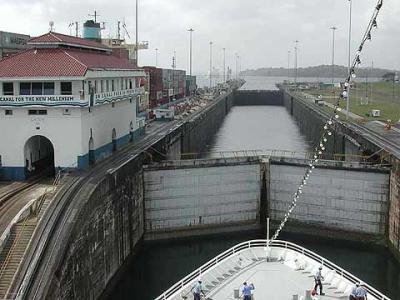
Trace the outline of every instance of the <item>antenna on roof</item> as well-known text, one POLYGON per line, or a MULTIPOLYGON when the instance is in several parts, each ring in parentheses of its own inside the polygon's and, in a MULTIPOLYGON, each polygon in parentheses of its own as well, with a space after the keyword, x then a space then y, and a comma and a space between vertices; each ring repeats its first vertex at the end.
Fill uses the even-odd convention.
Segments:
POLYGON ((70 22, 68 26, 68 27, 70 31, 70 35, 72 36, 72 27, 74 24, 74 22, 70 22))
POLYGON ((75 36, 78 37, 79 33, 79 23, 77 22, 75 22, 75 36))
POLYGON ((90 15, 90 13, 88 16, 94 17, 94 22, 97 23, 97 18, 99 15, 98 16, 96 9, 94 12, 94 15, 90 15))
POLYGON ((53 31, 54 27, 54 21, 49 21, 50 31, 51 33, 53 31))
POLYGON ((69 30, 70 30, 70 34, 71 36, 73 35, 72 32, 72 27, 75 27, 75 36, 78 37, 79 33, 79 23, 77 22, 70 22, 68 26, 69 30))
POLYGON ((127 38, 131 38, 127 29, 127 27, 125 21, 124 22, 122 26, 126 35, 129 37, 127 38))
POLYGON ((118 21, 117 24, 117 39, 120 40, 121 40, 121 28, 120 30, 121 21, 118 21))

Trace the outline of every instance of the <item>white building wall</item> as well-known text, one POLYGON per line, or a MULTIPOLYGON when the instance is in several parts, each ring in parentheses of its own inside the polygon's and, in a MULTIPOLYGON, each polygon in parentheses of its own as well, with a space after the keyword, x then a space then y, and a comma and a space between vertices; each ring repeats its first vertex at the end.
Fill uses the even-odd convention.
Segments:
POLYGON ((40 109, 38 108, 25 108, 8 108, 13 110, 13 115, 9 116, 5 116, 5 108, 0 108, 0 154, 2 157, 2 165, 9 167, 24 167, 25 163, 24 152, 24 147, 29 138, 36 135, 42 135, 49 139, 53 144, 55 156, 55 165, 65 167, 76 166, 76 155, 70 155, 82 152, 80 140, 81 125, 80 108, 69 108, 70 115, 63 115, 64 108, 39 108, 47 110, 47 115, 28 115, 28 109, 40 109))
MULTIPOLYGON (((132 122, 134 131, 138 128, 136 122, 136 100, 131 101, 127 100, 125 101, 115 102, 113 107, 112 103, 96 106, 89 108, 82 109, 82 130, 81 134, 82 138, 80 144, 84 154, 88 153, 89 149, 89 144, 91 129, 93 138, 94 148, 97 149, 106 145, 112 143, 112 130, 115 128, 118 140, 125 136, 129 135, 130 131, 130 123, 132 122)), ((108 155, 104 152, 104 156, 108 155)))
POLYGON ((101 105, 89 108, 47 108, 43 107, 37 108, 0 108, 0 115, 0 153, 2 160, 2 165, 8 167, 25 167, 25 162, 24 147, 29 138, 36 135, 41 135, 49 139, 53 144, 55 156, 55 166, 68 167, 77 167, 77 157, 87 155, 89 151, 90 128, 92 129, 94 148, 99 151, 99 155, 96 159, 109 155, 105 150, 103 154, 100 148, 112 144, 112 131, 115 127, 117 141, 124 137, 128 138, 131 129, 130 124, 132 121, 132 130, 134 131, 138 128, 136 120, 136 100, 131 101, 127 100, 114 103, 114 107, 110 104, 101 105), (28 109, 43 109, 47 110, 47 115, 28 115, 28 109), (5 109, 11 109, 14 115, 6 116, 5 109), (64 114, 66 109, 68 109, 69 115, 64 114))

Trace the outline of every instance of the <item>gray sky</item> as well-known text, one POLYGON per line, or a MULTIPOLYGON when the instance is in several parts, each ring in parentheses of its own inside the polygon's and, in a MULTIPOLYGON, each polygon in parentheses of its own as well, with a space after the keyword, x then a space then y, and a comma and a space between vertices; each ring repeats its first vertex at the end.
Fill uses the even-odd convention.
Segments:
MULTIPOLYGON (((159 49, 158 62, 161 67, 171 67, 173 51, 177 51, 177 68, 188 69, 189 62, 189 34, 186 30, 192 27, 196 30, 193 35, 194 45, 194 73, 206 73, 209 67, 209 41, 213 41, 213 58, 215 67, 222 70, 222 47, 226 48, 228 66, 235 67, 234 53, 238 52, 242 59, 242 69, 264 67, 287 67, 288 49, 292 52, 291 65, 293 65, 294 40, 299 39, 299 54, 298 63, 300 67, 331 63, 331 53, 332 35, 329 28, 334 25, 339 28, 336 32, 336 63, 347 65, 348 0, 152 0, 139 0, 140 13, 139 40, 150 41, 150 48, 140 52, 140 65, 155 65, 155 48, 159 49)), ((102 36, 116 35, 116 20, 125 20, 132 39, 135 35, 134 23, 135 7, 134 0, 86 0, 0 0, 0 30, 25 33, 33 36, 43 34, 49 30, 48 21, 55 20, 55 31, 69 34, 68 24, 72 21, 84 22, 95 9, 100 13, 99 21, 106 21, 106 30, 102 36)), ((363 66, 370 65, 373 59, 375 66, 400 69, 400 0, 384 0, 384 5, 378 20, 378 29, 373 31, 372 42, 368 43, 362 55, 363 66)), ((353 47, 355 51, 378 0, 353 0, 353 47)))

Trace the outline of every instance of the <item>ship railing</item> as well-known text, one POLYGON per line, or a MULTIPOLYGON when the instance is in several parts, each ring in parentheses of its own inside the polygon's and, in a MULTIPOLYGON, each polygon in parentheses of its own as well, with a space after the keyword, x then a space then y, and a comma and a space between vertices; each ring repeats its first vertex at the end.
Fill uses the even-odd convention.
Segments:
POLYGON ((180 292, 182 292, 187 285, 196 282, 194 281, 215 267, 221 265, 230 258, 237 254, 237 253, 247 249, 256 248, 264 248, 267 250, 269 247, 274 248, 278 248, 291 250, 304 256, 309 258, 328 269, 353 284, 362 283, 366 288, 370 295, 379 300, 392 300, 371 286, 365 283, 360 279, 332 262, 305 248, 290 242, 278 240, 253 240, 241 243, 225 251, 209 261, 196 270, 191 273, 175 284, 154 300, 166 300, 180 292))

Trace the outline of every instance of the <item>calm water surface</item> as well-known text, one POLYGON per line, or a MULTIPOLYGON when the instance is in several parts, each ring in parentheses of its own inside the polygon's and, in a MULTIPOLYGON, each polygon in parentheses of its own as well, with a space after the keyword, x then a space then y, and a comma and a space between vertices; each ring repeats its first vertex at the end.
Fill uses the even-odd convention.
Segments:
MULTIPOLYGON (((109 300, 153 299, 176 282, 210 259, 232 246, 240 242, 256 238, 265 238, 259 233, 255 232, 196 239, 190 239, 144 245, 111 292, 109 300)), ((219 151, 280 149, 301 152, 307 151, 309 146, 293 120, 283 107, 254 106, 252 107, 234 107, 226 118, 218 133, 208 147, 209 151, 219 151)), ((395 300, 400 300, 400 265, 386 249, 345 242, 331 241, 295 235, 284 235, 280 238, 294 242, 316 252, 351 272, 395 300)), ((275 83, 282 81, 286 78, 256 77, 246 78, 247 82, 243 89, 275 89, 275 83)), ((313 284, 311 279, 310 286, 313 284)))
MULTIPOLYGON (((225 151, 256 150, 263 150, 267 151, 271 149, 278 150, 293 151, 297 152, 298 157, 307 152, 309 147, 306 142, 304 136, 302 136, 295 122, 284 107, 276 106, 234 106, 226 117, 220 129, 208 147, 208 151, 211 157, 219 157, 218 151, 225 151)), ((233 155, 232 153, 227 153, 226 156, 233 155)))

